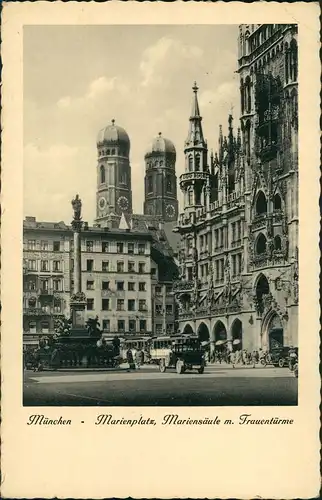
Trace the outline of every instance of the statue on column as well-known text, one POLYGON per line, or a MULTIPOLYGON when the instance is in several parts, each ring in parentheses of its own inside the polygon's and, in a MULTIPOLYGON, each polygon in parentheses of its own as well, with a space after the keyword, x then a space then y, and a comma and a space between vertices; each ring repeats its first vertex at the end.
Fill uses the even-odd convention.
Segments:
POLYGON ((78 194, 77 193, 75 199, 73 199, 71 203, 74 211, 74 220, 76 221, 80 221, 81 219, 81 212, 82 204, 81 199, 80 199, 78 194))

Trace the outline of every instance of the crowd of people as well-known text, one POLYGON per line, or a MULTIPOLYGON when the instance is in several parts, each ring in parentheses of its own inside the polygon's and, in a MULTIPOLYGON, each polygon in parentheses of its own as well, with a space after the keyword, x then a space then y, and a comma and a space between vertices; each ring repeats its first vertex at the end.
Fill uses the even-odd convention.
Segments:
POLYGON ((149 360, 149 353, 139 348, 138 349, 134 348, 129 348, 126 352, 126 359, 130 369, 140 369, 143 364, 148 362, 149 360))
POLYGON ((233 369, 237 365, 252 365, 255 369, 256 364, 260 363, 261 359, 265 357, 265 352, 261 349, 257 350, 249 351, 247 349, 231 351, 226 349, 224 350, 215 350, 210 357, 210 362, 215 363, 226 363, 232 365, 233 369))

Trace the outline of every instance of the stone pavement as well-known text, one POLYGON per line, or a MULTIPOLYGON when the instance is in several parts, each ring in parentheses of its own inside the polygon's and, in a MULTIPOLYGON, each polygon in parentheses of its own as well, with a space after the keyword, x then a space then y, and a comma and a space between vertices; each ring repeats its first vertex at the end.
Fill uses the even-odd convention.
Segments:
POLYGON ((223 364, 209 364, 205 369, 204 374, 198 374, 197 371, 189 371, 179 376, 174 369, 169 369, 164 373, 160 373, 157 366, 145 365, 140 369, 134 370, 128 370, 124 365, 124 369, 115 369, 95 371, 91 370, 81 371, 68 371, 51 373, 47 375, 43 372, 38 374, 37 373, 28 373, 29 379, 40 384, 74 383, 93 382, 129 381, 138 380, 164 380, 177 379, 181 377, 185 380, 188 378, 192 379, 211 378, 233 378, 246 377, 255 378, 259 377, 270 378, 294 377, 293 373, 287 368, 264 367, 258 364, 255 369, 250 366, 237 365, 234 369, 231 365, 223 364))

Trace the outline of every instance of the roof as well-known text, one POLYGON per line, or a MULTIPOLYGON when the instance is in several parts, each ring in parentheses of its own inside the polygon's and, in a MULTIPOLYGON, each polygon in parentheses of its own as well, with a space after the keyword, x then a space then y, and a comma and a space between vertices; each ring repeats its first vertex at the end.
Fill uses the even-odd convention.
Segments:
POLYGON ((97 143, 98 145, 107 143, 111 143, 115 144, 120 143, 124 143, 129 146, 130 144, 130 140, 128 135, 125 129, 115 124, 115 120, 112 120, 111 124, 101 129, 98 134, 97 139, 97 143))
POLYGON ((166 138, 162 137, 161 131, 158 136, 154 138, 151 145, 148 149, 146 153, 146 155, 152 155, 155 153, 160 153, 171 154, 176 155, 176 150, 174 145, 172 141, 166 138))

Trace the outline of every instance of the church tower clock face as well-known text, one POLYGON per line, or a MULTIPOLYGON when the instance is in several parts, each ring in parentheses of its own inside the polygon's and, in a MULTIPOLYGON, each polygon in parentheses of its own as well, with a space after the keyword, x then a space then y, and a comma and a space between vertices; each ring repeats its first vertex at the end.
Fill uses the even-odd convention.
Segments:
POLYGON ((125 211, 127 210, 129 206, 129 202, 126 196, 120 196, 117 201, 117 204, 120 210, 125 211))
POLYGON ((98 205, 100 210, 103 211, 105 208, 107 204, 105 197, 101 196, 98 201, 98 205))
POLYGON ((170 203, 166 205, 166 210, 165 208, 166 216, 169 218, 173 218, 175 215, 175 206, 174 208, 173 204, 170 203))

